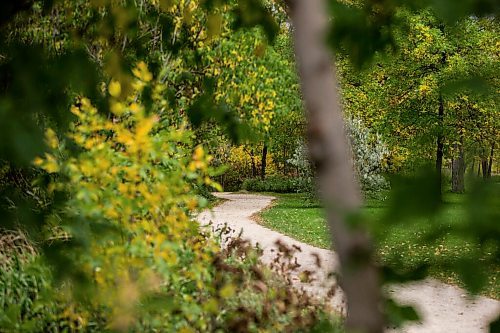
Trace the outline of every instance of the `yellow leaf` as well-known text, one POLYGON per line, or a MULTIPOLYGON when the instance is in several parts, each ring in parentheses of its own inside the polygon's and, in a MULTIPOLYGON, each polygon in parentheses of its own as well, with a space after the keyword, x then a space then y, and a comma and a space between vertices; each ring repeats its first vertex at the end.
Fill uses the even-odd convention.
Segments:
POLYGON ((142 61, 137 64, 137 66, 132 71, 135 76, 141 80, 145 82, 147 82, 151 81, 153 77, 151 73, 149 71, 146 64, 142 61))
POLYGON ((121 182, 118 186, 119 193, 120 192, 124 194, 128 192, 128 186, 126 184, 122 183, 121 182))
POLYGON ((120 96, 121 92, 121 84, 117 81, 115 80, 113 80, 109 83, 108 90, 111 96, 118 98, 120 96))
POLYGON ((209 185, 213 187, 216 191, 221 192, 223 191, 223 189, 221 185, 217 182, 215 182, 211 181, 209 185))
POLYGON ((201 160, 203 158, 204 152, 202 146, 197 146, 195 149, 193 156, 193 159, 196 160, 201 160))
POLYGON ((218 303, 217 299, 211 298, 203 305, 204 310, 210 313, 217 314, 218 312, 219 303, 218 303))
POLYGON ((226 299, 232 297, 236 292, 236 288, 233 284, 229 283, 220 289, 219 293, 221 297, 226 299))
POLYGON ((119 102, 111 102, 111 106, 110 108, 113 113, 118 116, 122 115, 125 111, 125 108, 123 104, 119 102))
POLYGON ((51 129, 49 127, 46 131, 45 135, 48 146, 54 149, 55 149, 58 147, 59 143, 56 133, 51 129))
POLYGON ((33 160, 33 164, 37 166, 41 166, 43 164, 44 160, 42 158, 38 157, 37 157, 33 160))
POLYGON ((46 158, 45 163, 44 162, 43 168, 49 173, 55 173, 59 171, 59 166, 56 159, 53 155, 47 153, 45 154, 46 158))
POLYGON ((136 131, 136 135, 138 139, 144 138, 151 130, 153 126, 156 121, 156 117, 152 116, 153 117, 146 118, 140 121, 137 125, 136 131))
POLYGON ((141 112, 143 109, 140 105, 136 103, 132 103, 129 108, 131 112, 135 114, 141 112))

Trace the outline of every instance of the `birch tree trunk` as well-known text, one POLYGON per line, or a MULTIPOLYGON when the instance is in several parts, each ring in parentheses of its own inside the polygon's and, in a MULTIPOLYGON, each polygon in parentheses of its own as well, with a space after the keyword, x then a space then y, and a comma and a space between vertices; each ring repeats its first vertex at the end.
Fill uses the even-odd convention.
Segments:
POLYGON ((370 240, 366 233, 347 224, 347 216, 360 208, 361 204, 360 188, 355 176, 349 143, 345 131, 333 57, 325 45, 325 32, 328 22, 327 10, 325 0, 289 0, 288 4, 293 26, 295 51, 300 77, 302 90, 308 117, 308 139, 310 157, 316 168, 320 195, 326 208, 327 217, 335 249, 339 256, 341 267, 340 284, 347 298, 348 308, 346 323, 348 329, 358 332, 378 333, 383 331, 384 322, 381 307, 381 299, 378 273, 372 261, 372 248, 370 240))

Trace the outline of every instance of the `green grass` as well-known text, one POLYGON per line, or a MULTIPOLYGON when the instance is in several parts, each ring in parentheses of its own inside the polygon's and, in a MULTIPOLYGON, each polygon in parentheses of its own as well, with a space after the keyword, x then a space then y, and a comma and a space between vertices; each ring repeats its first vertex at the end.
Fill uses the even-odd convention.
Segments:
MULTIPOLYGON (((452 232, 453 227, 465 222, 465 210, 462 204, 463 195, 445 194, 443 207, 439 213, 431 219, 427 218, 413 218, 402 224, 382 225, 381 222, 387 209, 387 202, 373 199, 367 200, 361 213, 371 221, 372 231, 377 243, 377 255, 380 261, 398 270, 403 271, 422 264, 430 264, 429 274, 447 283, 462 285, 461 281, 448 265, 455 263, 462 258, 474 258, 486 264, 480 265, 482 273, 473 271, 473 279, 479 281, 482 274, 486 280, 486 286, 479 292, 486 295, 500 300, 500 266, 492 260, 492 254, 497 244, 490 244, 491 250, 484 249, 480 252, 475 240, 466 235, 458 235, 452 232), (442 235, 436 239, 430 240, 426 237, 431 231, 442 230, 442 235)), ((322 208, 319 203, 308 200, 304 194, 274 194, 278 198, 274 205, 261 213, 262 223, 268 227, 290 236, 303 242, 322 248, 329 248, 331 243, 322 208)))

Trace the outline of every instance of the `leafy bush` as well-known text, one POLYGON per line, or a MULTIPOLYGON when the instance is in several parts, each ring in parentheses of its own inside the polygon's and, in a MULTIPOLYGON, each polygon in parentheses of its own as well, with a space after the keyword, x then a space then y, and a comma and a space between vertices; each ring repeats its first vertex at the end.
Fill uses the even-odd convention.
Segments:
POLYGON ((211 314, 204 311, 204 299, 209 298, 211 290, 205 287, 211 283, 213 255, 219 250, 214 240, 200 234, 196 224, 191 219, 192 213, 206 205, 207 200, 197 195, 197 188, 214 185, 209 176, 209 158, 201 146, 191 148, 192 133, 164 123, 141 103, 143 90, 152 88, 155 107, 165 105, 162 95, 164 85, 152 83, 152 75, 144 63, 139 63, 134 71, 133 92, 128 96, 121 96, 120 82, 112 81, 109 88, 112 117, 102 116, 87 98, 83 98, 70 110, 78 117, 67 136, 81 151, 76 157, 66 150, 66 141, 59 141, 52 130, 47 132, 47 143, 53 150, 34 162, 48 172, 60 174, 51 185, 54 197, 63 191, 69 198, 64 208, 53 218, 56 230, 61 230, 49 248, 73 247, 71 251, 64 251, 66 256, 54 263, 66 265, 61 273, 70 273, 72 287, 76 293, 87 294, 82 301, 76 298, 67 300, 75 303, 73 315, 87 318, 86 313, 100 313, 110 328, 116 330, 152 330, 175 331, 190 327, 202 331, 209 323, 211 314), (156 311, 152 303, 164 310, 156 311))
POLYGON ((300 177, 295 178, 282 176, 270 176, 264 179, 256 178, 246 179, 242 185, 242 189, 249 191, 256 192, 265 192, 288 193, 299 193, 310 192, 314 186, 312 178, 300 177))
POLYGON ((263 331, 280 332, 343 332, 341 322, 338 317, 328 312, 328 308, 322 301, 311 297, 303 290, 296 289, 292 284, 292 273, 297 266, 292 256, 297 249, 288 247, 284 244, 279 244, 275 259, 270 268, 258 260, 261 253, 247 241, 233 235, 235 231, 224 228, 222 232, 224 247, 215 260, 217 271, 215 278, 219 285, 223 285, 218 295, 222 295, 229 291, 234 297, 219 297, 220 311, 216 319, 217 325, 225 331, 232 332, 259 332, 263 331))
POLYGON ((306 144, 304 142, 298 141, 292 158, 287 161, 296 168, 298 173, 302 177, 313 177, 313 169, 309 160, 308 151, 306 144))
POLYGON ((50 269, 45 265, 32 260, 26 264, 16 258, 8 269, 0 271, 0 332, 7 332, 69 332, 83 330, 87 332, 98 332, 104 330, 104 326, 99 326, 95 321, 76 316, 67 310, 65 302, 60 302, 57 292, 53 290, 53 283, 50 269))
POLYGON ((48 274, 47 270, 37 269, 36 265, 28 274, 24 268, 27 262, 31 261, 34 256, 34 249, 28 242, 22 233, 2 230, 0 238, 0 331, 5 332, 23 332, 32 331, 36 329, 40 330, 45 325, 47 318, 53 315, 55 311, 53 306, 47 306, 41 307, 37 305, 37 301, 41 298, 41 294, 44 289, 48 288, 48 274))
POLYGON ((43 289, 48 288, 47 271, 32 268, 27 272, 24 268, 20 259, 13 256, 11 264, 6 270, 5 267, 0 272, 0 331, 5 332, 25 332, 38 330, 39 331, 48 323, 50 318, 54 316, 56 311, 53 303, 51 306, 37 304, 42 296, 43 289))
POLYGON ((389 151, 382 139, 380 135, 372 133, 363 123, 361 119, 355 118, 348 118, 346 124, 347 132, 350 138, 354 160, 354 164, 356 168, 357 174, 362 187, 365 192, 377 192, 388 188, 389 184, 382 175, 384 168, 383 162, 389 151))
MULTIPOLYGON (((290 276, 291 259, 284 255, 278 256, 277 270, 273 270, 259 262, 259 252, 252 248, 249 243, 238 238, 232 238, 223 250, 214 257, 213 284, 205 286, 213 291, 209 298, 204 299, 203 311, 211 320, 205 331, 213 331, 216 327, 225 331, 256 332, 263 330, 298 332, 309 332, 319 328, 323 332, 341 332, 341 321, 324 310, 325 306, 302 291, 293 289, 290 276)), ((73 308, 74 305, 62 303, 61 290, 55 290, 52 286, 53 280, 49 269, 30 252, 24 256, 9 256, 8 266, 4 266, 0 274, 0 332, 97 332, 108 331, 104 316, 105 312, 95 311, 84 317, 74 313, 83 310, 73 308)), ((140 324, 133 331, 145 331, 154 327, 146 316, 139 319, 140 324)), ((159 332, 170 332, 160 328, 159 332)))
POLYGON ((18 231, 7 231, 3 230, 0 235, 0 332, 70 332, 85 328, 86 332, 102 331, 104 327, 98 325, 94 319, 86 323, 81 316, 73 316, 67 310, 64 300, 57 295, 62 291, 53 289, 53 278, 49 267, 39 258, 35 247, 29 243, 24 234, 18 231))
POLYGON ((202 203, 202 207, 203 206, 207 205, 203 202, 204 198, 207 202, 212 203, 216 201, 217 197, 212 194, 211 189, 210 187, 203 184, 204 185, 198 185, 194 184, 195 191, 200 197, 199 201, 202 203))

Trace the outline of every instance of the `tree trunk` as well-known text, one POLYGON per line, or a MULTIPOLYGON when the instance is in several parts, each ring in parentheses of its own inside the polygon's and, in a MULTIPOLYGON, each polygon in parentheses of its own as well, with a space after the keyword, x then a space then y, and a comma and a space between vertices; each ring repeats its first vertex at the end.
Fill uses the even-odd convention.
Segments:
POLYGON ((490 154, 489 159, 487 174, 487 178, 491 178, 492 166, 493 161, 494 151, 495 144, 493 143, 491 146, 490 154))
POLYGON ((266 144, 264 144, 263 147, 262 152, 261 169, 261 179, 265 179, 266 169, 267 160, 267 156, 268 148, 266 144))
POLYGON ((452 192, 457 193, 463 193, 465 190, 465 184, 464 180, 465 172, 465 162, 463 144, 463 139, 460 144, 454 144, 455 150, 458 150, 458 155, 452 161, 452 192))
POLYGON ((440 94, 439 98, 438 121, 438 126, 439 126, 437 138, 436 162, 436 172, 438 179, 439 193, 443 192, 442 191, 442 175, 443 153, 443 146, 444 148, 443 140, 443 136, 442 132, 444 112, 444 104, 442 95, 440 94))
POLYGON ((288 4, 293 24, 295 50, 300 77, 302 91, 308 115, 308 141, 310 157, 316 168, 320 195, 325 206, 327 218, 334 244, 340 260, 340 285, 345 293, 348 305, 346 325, 349 330, 367 333, 382 333, 384 327, 378 271, 372 261, 372 245, 367 233, 346 223, 346 217, 360 208, 361 204, 360 188, 355 176, 349 144, 344 126, 335 68, 332 64, 333 55, 327 49, 325 43, 325 32, 328 22, 326 0, 289 0, 288 4))
POLYGON ((481 166, 483 179, 487 179, 488 173, 488 159, 486 158, 482 158, 481 161, 481 166))
POLYGON ((477 177, 480 177, 481 173, 481 162, 480 160, 478 164, 477 177))
POLYGON ((257 168, 255 162, 255 158, 253 148, 250 152, 251 162, 252 173, 252 177, 255 178, 257 175, 257 168))

